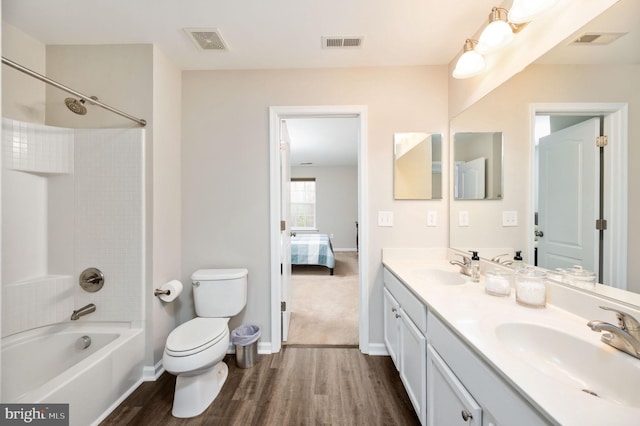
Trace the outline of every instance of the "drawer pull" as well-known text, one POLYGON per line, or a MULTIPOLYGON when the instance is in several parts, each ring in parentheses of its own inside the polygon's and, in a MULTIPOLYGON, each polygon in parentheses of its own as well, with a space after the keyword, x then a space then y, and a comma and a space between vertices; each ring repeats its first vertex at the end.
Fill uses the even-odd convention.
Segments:
POLYGON ((472 414, 470 413, 466 410, 462 410, 461 413, 462 419, 466 422, 473 418, 472 414))

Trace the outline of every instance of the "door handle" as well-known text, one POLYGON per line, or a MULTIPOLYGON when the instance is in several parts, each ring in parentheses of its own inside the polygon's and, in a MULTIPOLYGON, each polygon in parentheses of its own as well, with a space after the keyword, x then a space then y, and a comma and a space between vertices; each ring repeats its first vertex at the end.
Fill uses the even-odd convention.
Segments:
POLYGON ((290 232, 290 237, 295 237, 296 236, 296 232, 290 232))
POLYGON ((540 237, 540 238, 544 236, 544 232, 543 231, 539 231, 537 230, 533 232, 536 237, 540 237))

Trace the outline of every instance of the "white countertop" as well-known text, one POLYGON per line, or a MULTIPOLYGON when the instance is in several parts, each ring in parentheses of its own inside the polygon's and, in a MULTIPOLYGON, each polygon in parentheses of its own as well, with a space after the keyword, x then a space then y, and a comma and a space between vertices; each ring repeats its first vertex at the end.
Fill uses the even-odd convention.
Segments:
MULTIPOLYGON (((417 255, 398 256, 397 250, 393 255, 383 255, 383 264, 452 329, 472 350, 515 388, 533 405, 548 417, 563 425, 640 425, 640 405, 633 407, 590 395, 577 388, 575 383, 569 383, 561 378, 545 374, 514 353, 499 340, 495 332, 495 327, 500 324, 522 322, 545 326, 601 345, 606 356, 618 357, 628 363, 630 358, 632 365, 640 370, 640 361, 599 341, 601 335, 589 329, 585 324, 591 319, 611 320, 602 310, 601 318, 585 318, 549 303, 542 309, 534 309, 518 305, 515 300, 515 291, 508 297, 495 297, 485 293, 483 278, 480 283, 469 282, 459 285, 446 285, 428 282, 419 271, 432 267, 443 268, 458 271, 458 267, 450 265, 441 251, 432 249, 417 255)), ((592 385, 584 383, 585 388, 591 389, 592 385)), ((630 378, 620 377, 621 383, 630 378)))

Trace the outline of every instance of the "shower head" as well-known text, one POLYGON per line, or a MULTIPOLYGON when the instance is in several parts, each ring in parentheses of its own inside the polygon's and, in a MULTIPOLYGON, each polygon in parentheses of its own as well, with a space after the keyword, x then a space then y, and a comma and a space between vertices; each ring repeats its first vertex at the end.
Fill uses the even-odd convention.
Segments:
MULTIPOLYGON (((88 112, 85 106, 85 99, 77 99, 68 97, 64 100, 65 104, 69 110, 79 115, 84 115, 88 112)), ((94 96, 91 96, 91 99, 98 100, 98 98, 94 96)), ((91 102, 88 103, 91 104, 91 102)))

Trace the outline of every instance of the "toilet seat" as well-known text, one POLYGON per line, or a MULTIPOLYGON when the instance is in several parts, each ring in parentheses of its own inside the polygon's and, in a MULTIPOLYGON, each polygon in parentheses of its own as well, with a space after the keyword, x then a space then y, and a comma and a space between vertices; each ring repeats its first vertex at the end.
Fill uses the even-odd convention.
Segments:
POLYGON ((167 339, 165 349, 168 355, 179 357, 189 356, 203 351, 209 348, 225 338, 228 334, 228 318, 205 318, 197 317, 179 326, 170 333, 167 339))

